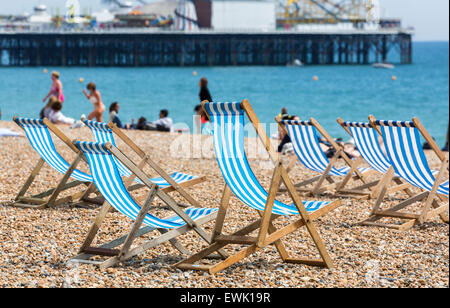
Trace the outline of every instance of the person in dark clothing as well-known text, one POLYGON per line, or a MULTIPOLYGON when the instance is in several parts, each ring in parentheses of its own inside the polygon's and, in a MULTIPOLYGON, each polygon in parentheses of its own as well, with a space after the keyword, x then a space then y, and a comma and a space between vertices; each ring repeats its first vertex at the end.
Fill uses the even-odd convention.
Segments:
POLYGON ((290 143, 291 143, 291 140, 288 134, 285 134, 281 142, 278 147, 278 150, 277 148, 278 153, 281 153, 285 144, 290 143))
MULTIPOLYGON (((281 153, 285 144, 291 143, 291 140, 288 134, 282 129, 280 129, 279 132, 280 136, 282 140, 278 147, 278 153, 281 153)), ((299 120, 299 118, 298 117, 294 115, 292 116, 287 114, 287 111, 284 107, 282 111, 282 112, 279 116, 280 119, 283 120, 299 120)))
POLYGON ((138 130, 156 131, 165 132, 171 132, 173 127, 173 121, 172 119, 168 117, 169 113, 168 110, 164 109, 160 111, 159 118, 158 120, 151 122, 147 122, 147 118, 141 117, 138 121, 136 128, 138 130))
POLYGON ((142 118, 139 118, 137 123, 136 125, 136 129, 139 130, 145 130, 145 128, 147 124, 147 119, 144 117, 140 117, 142 118))
POLYGON ((450 121, 449 124, 447 134, 446 143, 444 147, 443 146, 442 151, 447 152, 449 152, 449 141, 450 125, 450 121))
POLYGON ((212 102, 213 102, 213 100, 209 91, 208 86, 208 80, 205 78, 201 78, 199 83, 200 89, 199 97, 201 102, 205 101, 212 102))

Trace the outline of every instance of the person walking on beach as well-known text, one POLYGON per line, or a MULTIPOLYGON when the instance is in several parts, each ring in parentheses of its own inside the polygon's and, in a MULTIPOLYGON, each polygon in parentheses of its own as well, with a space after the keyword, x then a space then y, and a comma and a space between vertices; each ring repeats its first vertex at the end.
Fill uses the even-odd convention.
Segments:
POLYGON ((199 94, 200 102, 206 101, 211 102, 213 102, 213 100, 209 91, 208 86, 208 80, 205 78, 201 78, 200 81, 199 85, 200 87, 200 92, 199 94))
POLYGON ((62 82, 58 79, 60 79, 60 75, 59 72, 53 71, 51 75, 52 83, 52 85, 49 93, 44 97, 42 101, 46 102, 48 98, 55 97, 59 102, 63 103, 65 99, 64 96, 63 91, 63 87, 62 82))
POLYGON ((88 119, 93 121, 94 117, 98 122, 103 122, 103 114, 105 110, 105 106, 102 101, 100 92, 97 89, 95 83, 91 82, 87 85, 87 90, 89 90, 88 94, 86 90, 83 90, 83 92, 86 97, 94 106, 94 111, 89 114, 88 119))

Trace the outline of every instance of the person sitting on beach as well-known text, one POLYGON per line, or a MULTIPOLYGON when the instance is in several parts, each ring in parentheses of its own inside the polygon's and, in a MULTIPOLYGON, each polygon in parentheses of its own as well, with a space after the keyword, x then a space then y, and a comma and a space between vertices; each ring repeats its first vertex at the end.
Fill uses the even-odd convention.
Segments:
POLYGON ((52 83, 52 85, 50 91, 44 98, 44 99, 41 101, 46 102, 49 97, 53 97, 55 98, 62 103, 64 102, 65 98, 64 98, 62 82, 59 80, 60 76, 59 72, 54 71, 51 75, 52 83))
POLYGON ((168 110, 164 109, 162 110, 161 110, 159 115, 159 119, 150 123, 151 130, 155 130, 165 132, 170 132, 172 129, 173 125, 173 121, 172 119, 168 117, 169 113, 168 110))
POLYGON ((118 102, 115 102, 111 104, 109 110, 110 111, 109 116, 109 121, 113 123, 119 128, 124 128, 121 121, 118 116, 120 106, 118 102))
POLYGON ((213 100, 209 91, 208 86, 208 80, 205 78, 201 78, 199 83, 200 89, 199 97, 201 102, 205 101, 212 102, 213 102, 213 100))
POLYGON ((125 129, 136 129, 136 125, 134 122, 134 117, 131 121, 131 124, 122 124, 122 123, 118 116, 120 106, 118 102, 115 102, 111 104, 109 110, 110 112, 109 117, 109 121, 115 124, 118 128, 125 129))
POLYGON ((160 111, 159 119, 150 123, 148 123, 146 119, 142 117, 138 120, 137 127, 136 129, 141 130, 156 131, 167 132, 171 132, 173 128, 173 120, 167 116, 169 114, 167 110, 164 109, 160 111))
POLYGON ((88 117, 89 120, 93 120, 94 118, 99 122, 103 122, 103 114, 105 110, 105 106, 102 101, 100 92, 96 89, 96 87, 95 83, 91 82, 87 85, 87 90, 91 91, 90 92, 89 95, 86 90, 83 90, 83 92, 86 97, 94 106, 94 111, 89 114, 88 117))
POLYGON ((72 125, 75 123, 75 119, 64 116, 62 112, 61 113, 62 107, 63 107, 61 101, 57 101, 53 103, 51 107, 51 111, 48 118, 53 124, 72 125))
MULTIPOLYGON (((292 151, 292 142, 289 136, 285 131, 284 129, 279 126, 278 129, 279 139, 281 139, 281 141, 277 149, 278 153, 286 153, 292 151)), ((292 115, 292 116, 287 114, 287 109, 283 107, 282 113, 276 117, 280 120, 300 120, 298 116, 292 115)))
POLYGON ((54 96, 51 96, 48 101, 46 106, 41 110, 39 115, 41 120, 42 119, 46 118, 49 119, 50 114, 52 110, 52 105, 59 100, 54 96))
POLYGON ((138 120, 137 124, 135 125, 134 129, 139 130, 146 130, 147 123, 147 119, 144 117, 140 117, 138 120))

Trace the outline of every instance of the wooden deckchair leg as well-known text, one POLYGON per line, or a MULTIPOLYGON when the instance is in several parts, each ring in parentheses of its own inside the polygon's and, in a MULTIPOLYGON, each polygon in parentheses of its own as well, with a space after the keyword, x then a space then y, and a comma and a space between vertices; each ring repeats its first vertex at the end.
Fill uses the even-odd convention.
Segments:
POLYGON ((412 219, 412 222, 406 223, 400 227, 398 225, 379 224, 375 222, 385 217, 391 217, 393 216, 384 215, 384 212, 391 213, 399 211, 408 206, 417 202, 421 201, 428 196, 429 192, 424 192, 416 195, 386 210, 382 211, 374 211, 369 218, 360 223, 363 225, 372 226, 376 226, 392 228, 400 229, 401 228, 403 231, 411 227, 415 224, 416 218, 412 219))
MULTIPOLYGON (((448 215, 447 215, 443 212, 439 214, 441 220, 445 223, 449 224, 449 219, 448 215)), ((432 204, 435 209, 439 208, 440 205, 439 204, 435 199, 432 204)))
POLYGON ((281 172, 281 176, 296 207, 304 222, 306 227, 314 242, 318 250, 321 257, 325 264, 328 268, 332 268, 333 264, 332 260, 327 251, 323 242, 312 221, 311 220, 309 215, 296 191, 294 186, 285 170, 282 167, 281 172))
POLYGON ((48 208, 49 207, 53 207, 56 200, 63 188, 72 175, 73 171, 74 171, 81 160, 82 158, 82 154, 83 153, 79 152, 76 157, 72 164, 70 166, 53 193, 50 197, 47 203, 48 208))
POLYGON ((435 198, 441 182, 441 180, 448 165, 449 161, 448 158, 444 161, 443 161, 440 169, 438 174, 435 179, 435 182, 428 196, 426 201, 422 212, 419 218, 419 222, 422 223, 424 222, 435 198))
POLYGON ((158 192, 159 187, 155 185, 151 189, 146 200, 139 213, 125 242, 122 248, 118 257, 119 261, 124 261, 123 257, 128 253, 132 244, 136 237, 136 235, 146 216, 149 210, 154 199, 158 192))
POLYGON ((279 162, 275 169, 273 175, 272 180, 266 201, 265 208, 262 217, 262 221, 258 236, 257 245, 260 249, 265 246, 265 240, 269 227, 270 219, 272 215, 272 211, 275 200, 280 183, 281 179, 281 170, 283 167, 281 162, 279 162))
POLYGON ((412 186, 408 183, 403 183, 400 178, 395 178, 393 179, 397 186, 389 190, 389 193, 392 192, 402 191, 407 195, 410 197, 414 196, 414 194, 411 190, 410 187, 412 186), (404 188, 401 187, 405 186, 404 187, 404 188))
POLYGON ((391 167, 380 182, 380 188, 378 189, 379 188, 375 189, 379 191, 379 192, 376 200, 371 212, 372 216, 374 212, 378 211, 383 201, 389 186, 392 180, 395 175, 395 170, 391 167))
POLYGON ((214 242, 217 236, 222 234, 222 231, 227 211, 229 204, 231 194, 231 190, 229 186, 225 184, 221 201, 221 205, 218 212, 212 237, 211 242, 214 242))
POLYGON ((294 168, 296 163, 298 159, 295 154, 293 155, 291 155, 290 161, 288 166, 286 170, 288 174, 289 172, 290 174, 290 171, 294 168))
POLYGON ((20 197, 23 197, 26 193, 36 177, 39 173, 43 166, 45 162, 41 157, 38 162, 33 169, 30 175, 22 188, 18 194, 15 199, 15 201, 18 201, 20 197))
MULTIPOLYGON (((215 242, 201 251, 175 264, 174 267, 179 267, 180 269, 182 264, 192 264, 203 259, 207 256, 225 247, 229 243, 223 242, 215 242)), ((243 236, 248 234, 256 230, 260 227, 261 223, 261 218, 233 233, 234 236, 243 236)))
POLYGON ((83 194, 80 199, 81 200, 86 201, 86 200, 89 196, 95 189, 96 187, 94 183, 90 183, 88 187, 83 194))
POLYGON ((112 207, 110 206, 108 202, 105 202, 101 208, 96 218, 96 219, 92 225, 80 249, 79 248, 79 253, 83 253, 87 248, 89 248, 93 241, 102 223, 112 207))
POLYGON ((314 187, 311 192, 313 195, 317 195, 318 191, 319 191, 322 184, 326 178, 329 174, 332 168, 333 168, 342 152, 341 150, 338 150, 330 161, 326 169, 314 187))
MULTIPOLYGON (((171 238, 173 239, 169 239, 169 243, 176 249, 181 253, 185 255, 191 255, 191 252, 179 242, 176 238, 171 238)), ((158 229, 159 233, 163 235, 169 232, 167 229, 158 229)))
MULTIPOLYGON (((170 196, 163 192, 164 191, 159 190, 157 194, 158 197, 164 202, 181 218, 185 221, 187 225, 191 227, 196 233, 208 243, 211 243, 211 240, 212 236, 208 234, 191 219, 178 205, 170 196)), ((220 250, 219 254, 224 258, 228 257, 228 254, 224 251, 220 250)))
MULTIPOLYGON (((285 261, 289 258, 289 255, 283 243, 280 238, 280 240, 275 241, 274 244, 282 260, 285 261)), ((271 234, 277 231, 277 230, 271 221, 269 223, 268 230, 268 234, 271 234)), ((263 216, 263 212, 258 211, 258 212, 261 217, 263 216)))
POLYGON ((349 171, 342 182, 337 185, 336 190, 338 192, 344 188, 350 181, 353 177, 353 175, 358 168, 360 164, 361 164, 363 160, 362 157, 359 157, 352 165, 349 171))

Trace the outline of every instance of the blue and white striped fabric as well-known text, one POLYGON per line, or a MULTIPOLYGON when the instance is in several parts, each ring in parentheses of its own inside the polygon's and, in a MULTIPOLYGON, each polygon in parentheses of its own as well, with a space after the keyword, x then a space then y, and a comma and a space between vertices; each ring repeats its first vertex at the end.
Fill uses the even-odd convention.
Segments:
MULTIPOLYGON (((254 174, 249 164, 244 147, 244 112, 239 103, 210 103, 205 105, 207 111, 210 115, 213 128, 214 147, 218 164, 221 171, 226 182, 235 195, 245 204, 250 207, 257 210, 264 211, 266 202, 268 195, 266 191, 261 185, 254 174)), ((273 209, 273 214, 282 215, 299 215, 298 211, 295 205, 287 205, 276 200, 273 209)), ((308 212, 312 212, 330 204, 330 202, 306 201, 304 205, 308 212)))
POLYGON ((370 123, 354 122, 344 122, 343 125, 348 127, 355 142, 356 147, 361 155, 370 166, 375 170, 383 174, 387 172, 391 166, 391 165, 382 150, 380 145, 378 141, 378 134, 374 128, 372 127, 370 123))
MULTIPOLYGON (((324 173, 329 164, 329 160, 323 152, 320 146, 316 129, 310 121, 281 121, 286 126, 296 154, 301 162, 309 169, 320 173, 324 173)), ((347 166, 342 168, 337 168, 333 167, 328 174, 335 176, 346 176, 350 169, 351 168, 347 166)), ((371 170, 371 168, 359 168, 359 171, 363 174, 371 170)))
MULTIPOLYGON (((112 154, 108 150, 104 144, 83 142, 77 142, 76 145, 85 155, 88 161, 96 187, 103 196, 107 202, 117 210, 135 221, 141 208, 133 199, 125 187, 118 169, 112 154)), ((171 229, 180 227, 185 225, 184 220, 177 216, 167 219, 160 219, 148 213, 145 218, 143 223, 148 226, 155 228, 160 228, 171 229)), ((200 208, 190 208, 185 211, 188 216, 195 220, 202 218, 216 212, 218 209, 200 208)))
MULTIPOLYGON (((24 130, 31 145, 47 164, 59 172, 65 174, 71 165, 57 152, 48 128, 44 123, 43 120, 37 119, 16 118, 15 120, 24 130)), ((92 182, 92 178, 90 175, 75 169, 71 175, 71 177, 79 181, 86 182, 92 182)))
MULTIPOLYGON (((101 143, 110 143, 117 148, 114 138, 113 132, 106 123, 101 123, 99 122, 86 120, 84 123, 88 127, 89 127, 95 138, 96 142, 101 143)), ((173 172, 170 176, 176 183, 180 184, 197 178, 199 177, 179 172, 173 172)), ((114 159, 120 174, 124 177, 130 177, 132 174, 130 170, 121 162, 114 157, 112 158, 114 159)), ((171 185, 162 177, 149 179, 154 183, 158 185, 162 188, 170 187, 171 185)), ((142 184, 142 180, 141 182, 137 177, 134 182, 142 184)))
MULTIPOLYGON (((117 148, 114 138, 112 130, 104 123, 93 121, 86 120, 84 123, 90 129, 94 136, 96 142, 101 143, 110 143, 117 148)), ((130 177, 132 173, 129 169, 114 157, 113 158, 115 161, 121 175, 125 177, 130 177)))
MULTIPOLYGON (((389 159, 397 174, 409 183, 414 186, 430 192, 435 183, 435 179, 426 159, 425 154, 421 145, 420 133, 413 122, 387 121, 377 120, 376 124, 380 126, 389 159)), ((449 195, 449 183, 448 181, 438 187, 438 194, 449 195)))

